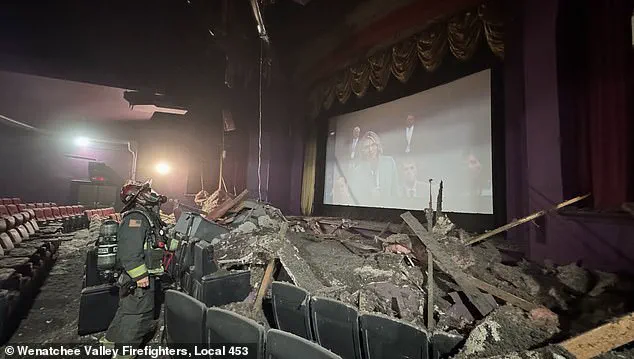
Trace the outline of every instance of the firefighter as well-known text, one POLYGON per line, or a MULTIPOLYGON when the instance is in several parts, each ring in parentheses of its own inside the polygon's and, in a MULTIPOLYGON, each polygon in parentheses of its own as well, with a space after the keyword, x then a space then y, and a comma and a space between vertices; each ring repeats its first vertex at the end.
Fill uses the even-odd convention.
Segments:
POLYGON ((130 182, 123 186, 120 195, 121 199, 125 206, 122 212, 122 218, 117 235, 117 260, 121 271, 118 281, 120 293, 119 307, 105 335, 102 339, 102 343, 110 345, 118 344, 139 347, 147 343, 156 331, 156 323, 161 303, 156 303, 155 291, 157 284, 157 277, 164 273, 163 258, 165 251, 169 249, 165 238, 165 225, 160 219, 159 206, 168 199, 152 190, 150 181, 144 183, 130 182))

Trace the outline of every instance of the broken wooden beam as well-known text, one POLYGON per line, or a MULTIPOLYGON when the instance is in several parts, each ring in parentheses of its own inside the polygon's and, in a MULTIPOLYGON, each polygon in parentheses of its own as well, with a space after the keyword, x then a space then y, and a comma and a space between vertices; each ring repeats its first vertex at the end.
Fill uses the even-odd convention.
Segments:
POLYGON ((512 222, 477 237, 470 241, 465 244, 467 245, 471 245, 482 241, 491 237, 495 235, 506 231, 520 225, 531 221, 536 219, 549 213, 557 210, 580 201, 590 196, 589 192, 587 195, 579 196, 561 203, 549 209, 542 210, 520 219, 515 220, 512 222))
POLYGON ((579 359, 590 359, 605 353, 634 341, 634 313, 630 313, 610 323, 605 324, 561 343, 559 345, 575 357, 579 359))
POLYGON ((243 201, 246 197, 248 193, 246 189, 236 197, 232 199, 227 200, 220 205, 209 213, 206 218, 211 220, 215 220, 223 216, 227 211, 243 201))
MULTIPOLYGON (((383 232, 387 228, 385 232, 398 233, 403 233, 403 226, 400 224, 395 224, 363 220, 350 220, 345 222, 342 227, 365 230, 377 232, 383 232)), ((286 217, 290 220, 302 220, 307 222, 310 220, 315 220, 321 223, 336 226, 343 223, 341 218, 327 217, 308 217, 294 216, 292 217, 286 217)))
POLYGON ((529 311, 542 307, 538 305, 525 300, 494 286, 479 279, 471 276, 465 277, 474 285, 478 288, 506 302, 514 305, 518 307, 527 311, 529 311))
POLYGON ((427 249, 427 251, 432 253, 439 268, 452 277, 455 282, 461 287, 463 291, 482 316, 485 316, 495 308, 492 305, 484 296, 467 278, 468 276, 459 268, 455 265, 453 260, 446 254, 438 242, 433 237, 433 233, 428 233, 422 225, 409 211, 401 215, 403 219, 413 231, 427 249))
POLYGON ((253 307, 253 312, 261 309, 264 296, 265 296, 266 292, 273 281, 274 270, 276 266, 277 259, 273 258, 268 262, 266 269, 259 287, 257 295, 255 299, 253 307))
POLYGON ((427 251, 427 259, 428 263, 427 270, 427 276, 428 274, 427 282, 428 286, 427 291, 428 292, 427 299, 427 328, 429 332, 433 331, 435 325, 433 316, 434 312, 434 306, 433 301, 434 293, 433 288, 434 290, 433 269, 433 257, 431 251, 427 251))

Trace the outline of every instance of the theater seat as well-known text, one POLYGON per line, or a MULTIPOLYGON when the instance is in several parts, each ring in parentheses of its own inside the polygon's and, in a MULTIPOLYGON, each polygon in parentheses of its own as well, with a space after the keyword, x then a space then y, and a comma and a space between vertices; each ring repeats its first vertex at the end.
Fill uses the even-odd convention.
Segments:
POLYGON ((27 241, 30 237, 29 232, 24 225, 18 225, 15 230, 17 230, 21 237, 22 241, 27 241))
POLYGON ((0 233, 0 244, 5 252, 9 252, 11 250, 15 247, 13 242, 10 237, 8 233, 0 233))
POLYGON ((311 320, 315 340, 323 347, 347 359, 361 358, 361 354, 358 318, 358 312, 356 308, 342 302, 322 297, 313 297, 310 302, 311 320))
POLYGON ((13 204, 13 203, 12 199, 8 198, 2 198, 2 205, 8 205, 13 204))
POLYGON ((50 203, 43 203, 43 207, 52 207, 52 204, 50 203))
POLYGON ((56 220, 53 214, 52 208, 48 207, 45 207, 43 210, 45 217, 47 221, 54 221, 56 220))
POLYGON ((165 294, 165 323, 168 343, 195 343, 199 344, 205 342, 205 324, 206 308, 203 303, 184 293, 173 290, 167 290, 165 294))
POLYGON ((37 203, 35 204, 36 208, 44 208, 44 207, 43 203, 37 203))
POLYGON ((21 199, 19 198, 12 198, 12 201, 14 205, 18 205, 23 203, 21 199))
POLYGON ((96 210, 97 212, 97 216, 98 214, 99 218, 101 218, 105 217, 103 211, 103 209, 98 209, 96 210))
MULTIPOLYGON (((266 334, 266 358, 271 359, 341 359, 341 357, 310 341, 290 333, 274 329, 269 329, 266 334)), ((392 358, 388 356, 385 358, 392 358)))
POLYGON ((7 233, 9 236, 14 245, 14 246, 21 243, 22 241, 22 237, 21 237, 19 232, 14 228, 15 229, 10 229, 7 233))
POLYGON ((0 205, 0 217, 4 218, 6 220, 8 229, 10 229, 15 228, 15 227, 17 223, 17 219, 9 213, 9 212, 5 205, 0 205))
POLYGON ((65 206, 60 206, 59 209, 60 214, 64 220, 69 218, 69 215, 65 206))
POLYGON ((7 231, 8 230, 7 226, 8 227, 6 220, 4 218, 0 218, 0 233, 3 233, 7 231))
POLYGON ((272 296, 273 312, 276 325, 276 328, 299 336, 309 340, 313 339, 311 331, 309 303, 310 294, 303 289, 288 283, 276 281, 272 283, 272 296))
POLYGON ((32 209, 38 208, 36 206, 36 204, 32 203, 28 203, 27 206, 27 208, 32 209))
POLYGON ((53 216, 55 219, 56 220, 61 220, 64 218, 61 215, 59 208, 59 207, 54 206, 50 208, 52 209, 53 216))
POLYGON ((391 318, 383 315, 365 314, 360 317, 360 326, 364 352, 366 359, 379 359, 387 357, 404 358, 418 358, 427 359, 429 354, 429 349, 428 336, 426 332, 413 326, 408 323, 391 318))
POLYGON ((11 204, 6 206, 7 210, 8 210, 9 214, 16 218, 16 225, 20 225, 24 223, 26 220, 25 216, 21 213, 18 210, 16 205, 11 204))
POLYGON ((255 358, 262 358, 264 350, 264 327, 251 319, 245 317, 231 311, 218 308, 208 308, 206 316, 207 343, 214 347, 215 344, 238 343, 249 344, 249 355, 255 358))

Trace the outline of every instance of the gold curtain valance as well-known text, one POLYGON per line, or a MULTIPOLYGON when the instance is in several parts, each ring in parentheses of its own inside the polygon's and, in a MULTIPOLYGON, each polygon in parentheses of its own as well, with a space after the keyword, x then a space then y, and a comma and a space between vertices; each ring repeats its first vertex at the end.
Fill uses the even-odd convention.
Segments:
POLYGON ((360 98, 366 94, 370 84, 378 91, 384 90, 392 75, 403 83, 409 81, 419 62, 426 71, 435 71, 440 65, 448 52, 461 61, 468 61, 480 46, 483 35, 491 51, 500 58, 504 58, 504 35, 502 17, 497 2, 482 4, 475 9, 469 10, 442 20, 433 21, 421 32, 391 47, 372 54, 368 59, 343 70, 331 78, 316 85, 312 90, 309 97, 309 116, 312 120, 318 116, 322 108, 328 110, 336 99, 342 104, 346 103, 352 94, 360 98))

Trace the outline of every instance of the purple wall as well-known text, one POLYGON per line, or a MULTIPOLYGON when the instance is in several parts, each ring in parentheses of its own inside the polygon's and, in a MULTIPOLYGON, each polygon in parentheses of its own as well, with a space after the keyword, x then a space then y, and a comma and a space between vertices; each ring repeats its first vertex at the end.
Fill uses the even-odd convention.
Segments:
POLYGON ((123 178, 127 177, 130 169, 131 157, 127 151, 115 148, 111 149, 77 148, 70 138, 56 138, 37 135, 31 132, 18 132, 10 130, 3 126, 0 133, 0 155, 2 159, 0 173, 0 196, 6 196, 19 197, 28 202, 55 202, 59 204, 65 204, 69 202, 71 180, 89 180, 88 161, 69 158, 64 155, 68 154, 97 159, 111 167, 123 178))
MULTIPOLYGON (((511 23, 506 49, 509 55, 505 67, 507 88, 506 93, 508 212, 509 219, 519 218, 563 201, 559 107, 558 91, 556 30, 559 0, 532 0, 508 13, 512 15, 523 14, 517 21, 511 23)), ((579 261, 586 267, 605 270, 634 272, 634 221, 627 219, 572 217, 553 214, 509 232, 510 240, 528 240, 527 253, 529 258, 539 261, 548 259, 560 264, 579 261)))

